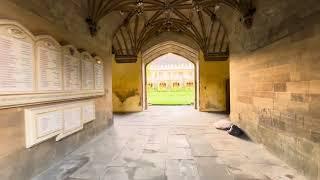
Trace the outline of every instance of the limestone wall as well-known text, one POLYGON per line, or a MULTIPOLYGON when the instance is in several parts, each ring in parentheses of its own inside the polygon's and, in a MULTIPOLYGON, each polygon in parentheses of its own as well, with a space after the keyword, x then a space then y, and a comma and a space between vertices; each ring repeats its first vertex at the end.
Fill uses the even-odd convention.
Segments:
POLYGON ((200 90, 199 94, 200 98, 200 102, 199 109, 200 111, 221 112, 226 111, 226 84, 229 77, 229 61, 205 61, 202 51, 199 55, 199 62, 200 90))
POLYGON ((320 39, 320 30, 319 26, 307 26, 306 30, 295 33, 270 45, 247 54, 235 54, 230 57, 231 91, 231 116, 232 120, 239 124, 253 139, 266 145, 266 147, 293 166, 300 170, 312 179, 320 179, 320 173, 320 86, 320 53, 319 49, 320 39))
POLYGON ((252 29, 245 29, 239 22, 238 18, 230 12, 224 14, 220 11, 223 21, 233 23, 225 23, 229 33, 231 52, 230 63, 231 97, 231 119, 238 124, 247 132, 252 139, 265 145, 269 150, 295 168, 308 176, 308 179, 320 179, 319 136, 320 117, 318 112, 319 106, 319 77, 320 72, 319 59, 319 42, 320 29, 319 25, 320 11, 320 4, 318 0, 308 0, 304 1, 296 0, 287 1, 272 0, 268 1, 256 0, 257 11, 255 15, 252 29))
POLYGON ((143 110, 142 105, 142 70, 141 57, 138 57, 138 61, 135 63, 116 63, 115 59, 112 62, 112 78, 113 82, 112 85, 113 93, 112 91, 113 111, 116 112, 138 112, 143 110))
POLYGON ((60 1, 56 3, 51 3, 48 1, 37 0, 33 1, 15 0, 10 1, 6 0, 0 0, 0 18, 18 21, 34 34, 37 35, 47 34, 52 36, 62 44, 72 44, 77 47, 99 55, 104 61, 105 95, 100 97, 96 98, 96 120, 86 125, 83 130, 56 143, 55 139, 51 139, 30 149, 25 149, 25 141, 24 108, 37 107, 42 105, 29 106, 0 110, 0 175, 1 179, 29 179, 33 176, 41 172, 89 140, 111 124, 112 115, 111 76, 111 46, 106 35, 105 29, 101 27, 103 33, 94 38, 91 37, 80 11, 72 1, 60 1))

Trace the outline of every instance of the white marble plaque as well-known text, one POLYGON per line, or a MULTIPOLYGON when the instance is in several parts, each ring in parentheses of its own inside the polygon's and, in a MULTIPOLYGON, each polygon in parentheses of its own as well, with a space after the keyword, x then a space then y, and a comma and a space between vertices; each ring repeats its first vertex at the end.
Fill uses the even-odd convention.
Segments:
POLYGON ((62 66, 61 53, 54 50, 48 49, 50 48, 39 47, 37 51, 38 55, 38 65, 39 69, 38 70, 39 76, 38 87, 40 91, 57 91, 62 90, 62 66))
POLYGON ((64 111, 64 131, 70 131, 78 128, 82 126, 81 117, 81 106, 78 107, 77 107, 66 109, 64 111))
POLYGON ((57 107, 53 106, 44 106, 46 107, 33 108, 29 109, 25 109, 25 127, 26 147, 29 148, 35 145, 53 137, 61 133, 62 132, 63 124, 63 111, 57 107))
POLYGON ((82 112, 83 122, 86 123, 87 123, 94 120, 96 118, 95 115, 95 104, 92 100, 91 102, 87 102, 83 104, 82 108, 82 112))
POLYGON ((7 37, 1 34, 0 39, 0 93, 21 92, 29 92, 33 91, 34 81, 33 82, 34 76, 33 49, 33 45, 32 43, 17 39, 13 37, 7 37))
POLYGON ((95 89, 98 90, 103 90, 104 88, 104 71, 103 64, 95 64, 95 89))
POLYGON ((74 104, 69 106, 67 105, 63 107, 64 116, 63 119, 63 130, 61 134, 60 134, 56 137, 56 141, 58 141, 74 133, 83 129, 82 116, 81 118, 82 114, 81 103, 74 103, 74 104))
POLYGON ((85 55, 81 62, 82 70, 82 89, 85 90, 93 90, 94 88, 94 64, 91 57, 85 55))
POLYGON ((91 105, 89 109, 89 115, 85 115, 91 119, 93 118, 92 113, 92 108, 94 108, 94 101, 87 101, 80 101, 68 103, 62 103, 49 106, 45 106, 28 109, 25 109, 25 121, 26 143, 26 147, 29 148, 33 146, 49 139, 56 136, 56 142, 74 133, 83 129, 84 120, 83 119, 83 105, 91 105))
POLYGON ((80 90, 81 88, 81 64, 79 59, 70 55, 64 55, 64 86, 65 90, 80 90))
POLYGON ((99 67, 95 67, 95 62, 90 53, 86 52, 80 54, 73 45, 63 46, 68 48, 64 52, 61 46, 53 37, 44 35, 36 37, 31 33, 27 29, 17 22, 9 20, 0 19, 0 109, 18 107, 22 107, 27 105, 40 104, 61 101, 66 101, 72 99, 86 99, 104 95, 103 90, 96 90, 96 87, 100 88, 102 83, 101 73, 99 67), (95 76, 99 77, 96 84, 95 76), (98 69, 97 75, 94 68, 98 69), (85 84, 82 86, 82 81, 85 84))
POLYGON ((62 123, 63 121, 62 116, 62 112, 60 111, 52 111, 54 112, 49 112, 37 115, 36 117, 37 133, 37 138, 41 138, 45 136, 49 135, 62 129, 62 123))

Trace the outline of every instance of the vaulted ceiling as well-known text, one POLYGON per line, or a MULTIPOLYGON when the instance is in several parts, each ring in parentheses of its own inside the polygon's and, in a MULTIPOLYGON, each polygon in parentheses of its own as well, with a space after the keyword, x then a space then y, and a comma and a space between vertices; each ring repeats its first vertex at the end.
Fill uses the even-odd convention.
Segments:
MULTIPOLYGON (((153 37, 164 32, 173 32, 188 36, 190 38, 203 50, 207 52, 227 52, 228 44, 228 40, 227 35, 222 25, 215 16, 212 9, 208 8, 206 14, 203 10, 195 11, 192 9, 182 9, 169 7, 163 7, 159 10, 147 11, 137 16, 136 12, 130 12, 116 33, 113 43, 114 50, 117 55, 133 55, 137 54, 145 43, 153 37)), ((183 7, 183 4, 178 3, 176 7, 183 7)))
POLYGON ((255 10, 251 0, 120 0, 88 0, 84 2, 88 10, 87 22, 93 35, 98 31, 97 25, 102 18, 112 12, 117 11, 124 19, 122 23, 118 28, 114 36, 113 43, 113 49, 117 59, 127 60, 134 59, 146 43, 155 36, 165 32, 173 32, 192 39, 204 53, 208 58, 213 57, 219 57, 223 59, 227 58, 229 54, 229 43, 227 33, 225 29, 215 14, 219 10, 221 4, 227 5, 240 14, 241 19, 245 26, 250 27, 252 21, 252 17, 255 10))

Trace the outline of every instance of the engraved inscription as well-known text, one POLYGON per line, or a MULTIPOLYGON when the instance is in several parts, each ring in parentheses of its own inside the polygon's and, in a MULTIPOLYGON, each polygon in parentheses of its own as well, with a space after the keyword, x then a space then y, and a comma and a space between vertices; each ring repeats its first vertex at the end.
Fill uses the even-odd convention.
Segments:
POLYGON ((82 60, 82 89, 86 90, 90 90, 94 89, 94 66, 93 62, 85 60, 82 60))
POLYGON ((91 121, 95 119, 95 106, 94 102, 89 102, 91 103, 87 103, 83 105, 82 112, 83 114, 82 115, 84 123, 90 122, 91 121))
POLYGON ((64 84, 65 90, 80 90, 81 86, 81 71, 80 60, 77 58, 69 55, 65 55, 64 58, 64 84))
POLYGON ((68 131, 79 128, 81 125, 82 127, 81 116, 81 107, 75 107, 77 108, 73 108, 64 110, 64 131, 68 131))
POLYGON ((62 112, 60 111, 53 111, 55 112, 50 112, 37 115, 36 120, 37 129, 36 134, 37 132, 37 138, 41 138, 42 137, 50 134, 60 130, 62 129, 62 120, 63 122, 62 112))
POLYGON ((33 47, 32 43, 30 43, 10 37, 0 36, 0 93, 5 92, 24 92, 33 91, 33 76, 34 78, 33 69, 33 47))
POLYGON ((104 89, 104 78, 103 65, 99 64, 95 64, 95 89, 102 90, 100 89, 104 89))
POLYGON ((39 90, 46 91, 53 91, 62 90, 62 66, 61 53, 56 51, 45 48, 39 47, 38 50, 38 58, 39 76, 38 87, 39 85, 39 90))

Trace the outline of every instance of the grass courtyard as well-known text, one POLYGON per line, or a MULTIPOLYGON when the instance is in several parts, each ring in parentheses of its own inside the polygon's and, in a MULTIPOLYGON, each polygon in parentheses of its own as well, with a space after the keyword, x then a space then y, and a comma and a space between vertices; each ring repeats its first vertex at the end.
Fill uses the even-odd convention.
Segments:
POLYGON ((148 103, 154 105, 189 105, 193 104, 195 99, 195 95, 194 88, 188 88, 169 90, 170 89, 162 90, 157 90, 150 88, 148 90, 148 103))

